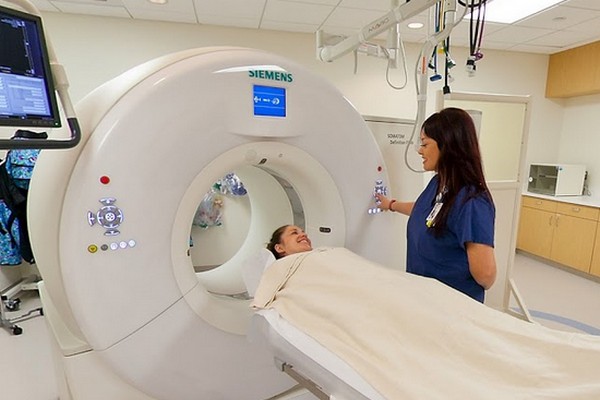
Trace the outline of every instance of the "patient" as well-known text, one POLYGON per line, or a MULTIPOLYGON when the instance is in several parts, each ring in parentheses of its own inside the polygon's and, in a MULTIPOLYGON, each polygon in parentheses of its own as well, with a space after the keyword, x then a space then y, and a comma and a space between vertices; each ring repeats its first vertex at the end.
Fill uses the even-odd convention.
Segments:
POLYGON ((264 272, 275 260, 291 254, 313 250, 312 249, 311 241, 303 230, 297 226, 291 225, 284 225, 274 231, 270 241, 265 248, 261 249, 258 253, 251 256, 242 264, 242 277, 249 297, 254 297, 257 288, 264 272))
POLYGON ((600 399, 600 337, 583 334, 558 331, 521 320, 486 306, 434 279, 419 276, 377 264, 342 247, 313 249, 304 231, 296 226, 285 226, 276 231, 268 247, 277 258, 263 273, 251 306, 257 312, 276 311, 279 316, 343 360, 387 399, 447 399, 549 400, 600 399))
POLYGON ((312 244, 306 233, 300 228, 294 225, 284 225, 274 231, 270 240, 266 248, 272 252, 276 259, 279 259, 288 255, 306 251, 312 251, 312 244))

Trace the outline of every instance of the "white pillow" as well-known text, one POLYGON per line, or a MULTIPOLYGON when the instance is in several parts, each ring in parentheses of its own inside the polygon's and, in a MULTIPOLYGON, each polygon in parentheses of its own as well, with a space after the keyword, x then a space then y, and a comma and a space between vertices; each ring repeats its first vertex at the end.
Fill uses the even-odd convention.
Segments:
POLYGON ((246 287, 249 296, 253 298, 263 273, 270 264, 275 261, 274 255, 267 248, 262 248, 257 253, 245 260, 242 266, 242 277, 246 287))

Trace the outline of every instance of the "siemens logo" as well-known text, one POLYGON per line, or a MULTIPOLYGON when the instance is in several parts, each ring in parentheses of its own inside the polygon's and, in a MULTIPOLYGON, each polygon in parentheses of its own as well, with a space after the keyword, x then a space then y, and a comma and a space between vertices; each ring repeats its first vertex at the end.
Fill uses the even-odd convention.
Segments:
POLYGON ((293 81, 293 77, 291 73, 277 71, 265 70, 249 70, 249 78, 257 78, 278 81, 287 82, 291 83, 293 81))

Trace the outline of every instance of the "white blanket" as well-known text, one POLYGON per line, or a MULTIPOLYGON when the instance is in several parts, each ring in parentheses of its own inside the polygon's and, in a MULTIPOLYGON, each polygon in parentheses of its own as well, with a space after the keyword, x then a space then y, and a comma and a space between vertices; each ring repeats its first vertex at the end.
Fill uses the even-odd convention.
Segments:
POLYGON ((432 279, 423 278, 377 265, 343 248, 315 250, 286 257, 274 263, 265 271, 252 306, 257 309, 273 308, 285 319, 344 360, 387 399, 499 399, 506 400, 529 399, 600 399, 600 337, 557 331, 523 321, 490 308, 432 279))

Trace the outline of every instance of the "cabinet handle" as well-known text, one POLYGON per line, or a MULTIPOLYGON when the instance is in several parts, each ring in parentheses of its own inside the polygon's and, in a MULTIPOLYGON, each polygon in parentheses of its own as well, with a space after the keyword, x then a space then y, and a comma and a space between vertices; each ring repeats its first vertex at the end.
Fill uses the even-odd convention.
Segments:
POLYGON ((558 229, 559 223, 560 215, 558 215, 560 214, 556 215, 555 225, 558 229))
POLYGON ((572 211, 576 212, 580 212, 581 210, 581 208, 579 207, 572 207, 572 211))
POLYGON ((549 219, 549 226, 552 226, 553 222, 553 220, 554 216, 552 214, 549 219))
POLYGON ((534 203, 537 205, 542 205, 542 201, 539 201, 539 200, 534 203))

